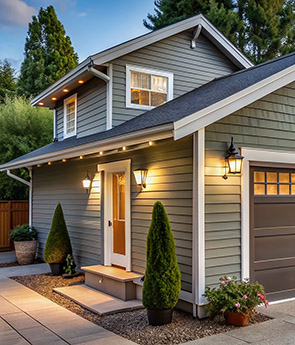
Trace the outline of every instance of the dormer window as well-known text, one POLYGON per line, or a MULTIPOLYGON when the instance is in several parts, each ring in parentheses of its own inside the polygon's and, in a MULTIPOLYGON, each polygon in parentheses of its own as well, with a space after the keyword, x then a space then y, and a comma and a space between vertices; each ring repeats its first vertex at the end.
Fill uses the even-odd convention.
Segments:
POLYGON ((126 107, 133 108, 144 109, 148 110, 160 105, 172 99, 173 97, 173 75, 172 73, 128 65, 126 67, 126 107))
POLYGON ((76 94, 64 100, 64 138, 67 138, 76 135, 77 119, 77 96, 76 94))

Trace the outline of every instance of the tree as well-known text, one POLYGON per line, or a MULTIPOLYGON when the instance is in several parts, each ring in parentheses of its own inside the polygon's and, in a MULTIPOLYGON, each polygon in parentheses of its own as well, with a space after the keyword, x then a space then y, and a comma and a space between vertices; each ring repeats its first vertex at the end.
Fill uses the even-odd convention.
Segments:
MULTIPOLYGON (((19 97, 10 98, 6 98, 5 103, 0 104, 0 165, 34 150, 51 142, 52 138, 52 112, 46 108, 38 107, 33 108, 26 99, 19 97)), ((7 176, 3 171, 0 175, 0 200, 20 200, 28 198, 28 187, 13 179, 7 176)), ((28 178, 28 173, 26 169, 18 169, 15 173, 19 176, 26 179, 28 178)))
POLYGON ((53 6, 49 6, 45 9, 41 8, 39 12, 38 16, 33 16, 32 22, 30 23, 26 39, 24 55, 25 57, 21 67, 21 72, 18 84, 18 93, 28 97, 37 95, 76 66, 78 62, 78 57, 71 44, 70 38, 66 34, 64 27, 57 17, 53 6))
POLYGON ((2 61, 0 59, 0 104, 5 102, 4 101, 7 96, 10 97, 15 94, 16 88, 15 70, 12 67, 10 63, 6 60, 2 61))
POLYGON ((238 0, 238 12, 240 17, 244 24, 243 29, 239 33, 238 46, 244 54, 248 56, 254 63, 260 63, 271 59, 294 50, 294 45, 293 40, 294 34, 292 31, 295 21, 293 10, 293 1, 285 0, 238 0))
POLYGON ((180 296, 181 284, 181 275, 178 267, 176 255, 174 239, 168 217, 162 203, 158 201, 153 206, 152 220, 147 237, 147 261, 143 289, 143 304, 147 309, 154 310, 163 310, 173 308, 176 304, 180 296))
POLYGON ((68 254, 72 255, 72 248, 70 239, 63 212, 62 207, 60 203, 58 203, 55 210, 50 231, 47 238, 44 251, 44 258, 47 263, 65 263, 67 258, 68 254))

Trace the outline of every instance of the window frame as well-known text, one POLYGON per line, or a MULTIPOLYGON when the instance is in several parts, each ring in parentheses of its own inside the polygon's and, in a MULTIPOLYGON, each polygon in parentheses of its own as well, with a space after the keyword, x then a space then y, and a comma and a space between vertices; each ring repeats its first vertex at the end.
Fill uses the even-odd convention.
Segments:
POLYGON ((64 99, 63 103, 64 109, 64 129, 63 131, 64 135, 64 139, 74 136, 77 134, 77 93, 74 94, 70 96, 65 99, 64 99), (68 134, 67 131, 66 124, 67 126, 67 122, 66 115, 67 117, 66 108, 67 102, 68 104, 70 100, 74 99, 75 109, 75 129, 72 133, 68 134))
POLYGON ((126 65, 126 108, 140 109, 144 110, 148 110, 156 108, 156 106, 152 106, 135 104, 131 103, 131 72, 137 72, 152 75, 164 77, 168 78, 167 79, 167 99, 165 103, 173 99, 173 73, 171 72, 153 69, 139 66, 130 65, 126 65))

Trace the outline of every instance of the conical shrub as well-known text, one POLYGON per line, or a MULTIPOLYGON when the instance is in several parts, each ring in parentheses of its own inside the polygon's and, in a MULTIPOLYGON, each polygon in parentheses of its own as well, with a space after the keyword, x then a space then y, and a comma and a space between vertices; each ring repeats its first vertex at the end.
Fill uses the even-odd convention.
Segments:
POLYGON ((45 246, 44 254, 44 258, 47 263, 61 263, 65 262, 68 254, 72 254, 72 248, 69 235, 65 221, 63 211, 60 203, 58 203, 55 210, 50 231, 47 238, 45 246))
POLYGON ((154 204, 152 218, 147 238, 147 261, 144 280, 143 291, 143 305, 150 310, 161 310, 173 308, 176 304, 180 296, 181 286, 181 276, 177 261, 174 240, 168 217, 162 203, 158 201, 154 204))

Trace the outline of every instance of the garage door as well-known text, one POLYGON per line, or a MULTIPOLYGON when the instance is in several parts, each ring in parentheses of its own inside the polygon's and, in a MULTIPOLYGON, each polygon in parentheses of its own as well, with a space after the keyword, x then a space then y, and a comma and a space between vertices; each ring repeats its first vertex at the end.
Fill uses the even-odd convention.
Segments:
POLYGON ((295 297, 295 170, 276 168, 265 168, 251 167, 251 174, 251 248, 250 252, 251 262, 251 280, 263 284, 269 300, 275 300, 295 297))

